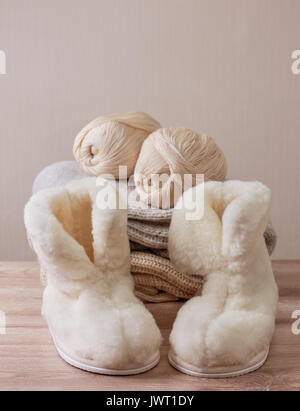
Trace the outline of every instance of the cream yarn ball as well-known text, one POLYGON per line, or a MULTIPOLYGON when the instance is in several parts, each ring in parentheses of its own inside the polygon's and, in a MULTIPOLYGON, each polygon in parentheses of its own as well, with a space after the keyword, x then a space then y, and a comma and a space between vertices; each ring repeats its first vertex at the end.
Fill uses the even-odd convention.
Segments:
POLYGON ((152 206, 162 208, 174 207, 182 193, 184 188, 189 188, 184 185, 184 175, 187 174, 193 175, 190 186, 197 184, 196 177, 197 174, 204 174, 205 181, 211 180, 224 181, 227 173, 227 165, 225 156, 212 137, 198 134, 189 129, 180 127, 173 127, 169 128, 162 128, 152 133, 145 141, 142 147, 135 169, 135 179, 136 187, 142 201, 152 206), (158 180, 157 175, 165 174, 165 179, 158 180))
POLYGON ((74 157, 81 167, 87 174, 95 176, 106 174, 113 175, 117 180, 119 176, 119 166, 127 166, 128 178, 133 174, 137 159, 144 141, 149 134, 161 127, 157 121, 147 114, 142 112, 127 112, 100 116, 88 124, 77 136, 75 140, 73 149, 74 157))

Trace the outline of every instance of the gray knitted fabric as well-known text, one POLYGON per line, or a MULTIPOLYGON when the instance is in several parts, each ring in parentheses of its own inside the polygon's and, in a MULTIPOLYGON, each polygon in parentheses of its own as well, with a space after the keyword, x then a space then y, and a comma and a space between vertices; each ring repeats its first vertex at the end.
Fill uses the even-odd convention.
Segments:
POLYGON ((163 223, 170 223, 173 212, 173 209, 169 209, 165 210, 156 208, 152 208, 139 200, 139 195, 135 189, 128 187, 128 218, 134 220, 145 222, 150 222, 162 224, 163 223))
POLYGON ((128 221, 128 235, 130 240, 148 248, 159 249, 164 249, 168 248, 168 240, 169 224, 164 223, 160 224, 154 223, 148 223, 141 221, 130 219, 128 221))
MULTIPOLYGON (((144 211, 145 220, 140 220, 140 213, 135 221, 133 217, 133 213, 131 213, 131 217, 128 221, 128 235, 131 242, 131 248, 136 251, 147 250, 163 257, 168 257, 168 234, 172 213, 169 217, 166 213, 162 215, 163 222, 159 225, 158 220, 158 214, 156 209, 153 210, 149 209, 144 211), (151 213, 155 214, 156 221, 153 222, 151 213), (168 223, 165 222, 168 218, 168 223)), ((265 231, 264 236, 269 255, 271 256, 276 246, 277 236, 271 221, 269 221, 265 231)), ((172 209, 167 211, 172 212, 172 209)), ((163 209, 158 211, 164 211, 163 209)))
POLYGON ((131 204, 129 202, 128 211, 128 218, 136 220, 153 222, 160 223, 166 223, 170 221, 173 213, 172 209, 165 210, 152 208, 132 208, 131 204))

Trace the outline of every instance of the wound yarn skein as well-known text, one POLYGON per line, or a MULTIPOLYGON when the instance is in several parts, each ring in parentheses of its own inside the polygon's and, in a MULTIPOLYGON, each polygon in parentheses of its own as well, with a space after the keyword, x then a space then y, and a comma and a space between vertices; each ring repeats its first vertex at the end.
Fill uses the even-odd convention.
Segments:
POLYGON ((208 136, 199 134, 187 128, 179 127, 171 127, 158 129, 150 135, 148 137, 143 144, 135 169, 135 178, 136 188, 142 201, 152 206, 164 209, 174 207, 178 199, 182 194, 184 189, 190 188, 184 185, 184 175, 188 174, 192 176, 190 183, 191 187, 197 183, 196 175, 204 174, 205 181, 211 180, 224 181, 227 173, 227 166, 226 159, 222 150, 218 147, 213 138, 208 136), (160 176, 164 175, 165 179, 157 179, 158 174, 160 176))
POLYGON ((89 175, 94 176, 99 176, 105 174, 113 175, 117 180, 119 177, 119 166, 127 166, 127 174, 129 178, 133 174, 137 159, 144 141, 149 134, 161 127, 158 122, 146 113, 132 111, 134 112, 120 113, 100 116, 84 127, 75 139, 73 150, 74 157, 83 170, 89 175))

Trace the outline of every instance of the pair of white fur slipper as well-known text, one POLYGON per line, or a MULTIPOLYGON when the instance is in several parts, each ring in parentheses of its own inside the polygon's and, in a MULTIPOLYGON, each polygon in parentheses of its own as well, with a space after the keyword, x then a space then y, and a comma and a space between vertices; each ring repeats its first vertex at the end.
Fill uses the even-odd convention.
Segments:
MULTIPOLYGON (((42 312, 47 321, 58 352, 68 363, 87 371, 112 375, 126 375, 142 373, 156 366, 160 359, 161 334, 153 317, 134 293, 134 283, 130 273, 130 251, 127 233, 127 211, 119 209, 101 209, 97 200, 98 188, 93 177, 72 182, 64 187, 44 190, 32 197, 25 209, 25 220, 28 236, 41 264, 41 270, 47 274, 47 284, 44 292, 42 312)), ((204 202, 204 216, 198 220, 186 220, 186 211, 190 209, 189 196, 197 191, 197 187, 185 193, 173 215, 169 237, 169 251, 171 260, 177 269, 186 273, 202 273, 205 283, 201 296, 196 296, 183 305, 178 314, 170 338, 169 362, 179 370, 188 374, 209 377, 222 377, 239 375, 258 369, 266 360, 274 329, 278 293, 263 235, 267 223, 270 200, 270 192, 262 183, 229 182, 206 182, 200 200, 204 202)))

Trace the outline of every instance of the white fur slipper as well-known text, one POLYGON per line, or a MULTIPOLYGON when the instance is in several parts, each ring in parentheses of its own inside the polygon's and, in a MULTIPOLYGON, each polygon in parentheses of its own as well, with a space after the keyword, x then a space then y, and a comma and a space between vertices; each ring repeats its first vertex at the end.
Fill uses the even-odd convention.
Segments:
POLYGON ((96 361, 86 359, 78 358, 74 355, 75 356, 70 357, 59 344, 55 336, 50 329, 50 333, 57 351, 61 358, 71 365, 82 370, 98 374, 102 374, 114 376, 122 376, 135 375, 143 373, 148 371, 155 367, 160 361, 160 356, 159 351, 154 355, 152 359, 149 359, 149 363, 142 366, 138 368, 126 369, 123 370, 117 369, 99 368, 96 361))
POLYGON ((170 364, 176 369, 181 372, 192 376, 196 376, 204 378, 229 378, 234 377, 241 376, 254 371, 262 367, 267 359, 269 353, 269 349, 267 351, 260 354, 245 366, 236 366, 214 367, 206 367, 202 368, 196 367, 192 364, 188 364, 182 360, 170 351, 168 356, 170 364))
POLYGON ((62 358, 74 366, 87 371, 112 375, 126 375, 144 372, 154 367, 159 362, 159 349, 161 342, 161 334, 152 316, 134 294, 134 283, 130 273, 130 251, 127 233, 127 210, 102 210, 98 208, 96 178, 88 178, 71 183, 65 187, 45 190, 32 197, 25 209, 25 220, 28 236, 39 259, 42 271, 46 273, 47 283, 44 291, 42 312, 47 321, 57 349, 62 358))
POLYGON ((203 274, 205 281, 201 296, 197 296, 188 301, 179 311, 170 337, 171 349, 169 358, 172 365, 183 372, 204 377, 230 377, 251 372, 263 365, 266 359, 274 330, 276 309, 278 300, 278 291, 274 278, 271 265, 263 235, 267 223, 270 200, 270 190, 259 182, 228 181, 224 183, 220 182, 209 182, 204 184, 204 191, 197 187, 186 192, 180 201, 180 209, 174 210, 169 236, 169 253, 172 262, 178 271, 203 274), (204 216, 197 220, 186 220, 186 211, 192 209, 192 198, 194 199, 198 193, 198 201, 204 201, 204 216))

